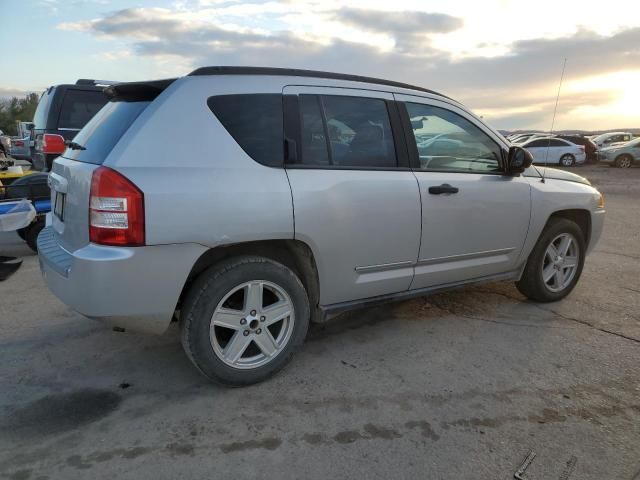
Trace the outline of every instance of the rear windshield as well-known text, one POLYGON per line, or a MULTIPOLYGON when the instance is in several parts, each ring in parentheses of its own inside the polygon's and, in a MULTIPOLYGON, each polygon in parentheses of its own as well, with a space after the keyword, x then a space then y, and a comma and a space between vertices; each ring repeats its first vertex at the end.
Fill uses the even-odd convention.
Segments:
POLYGON ((284 160, 283 117, 282 94, 232 94, 231 95, 213 96, 208 99, 208 106, 226 129, 245 152, 256 161, 266 166, 282 166, 284 160))
POLYGON ((102 91, 92 91, 69 89, 65 91, 58 121, 58 128, 75 129, 80 129, 85 126, 94 115, 107 103, 108 99, 102 91))
POLYGON ((124 101, 112 101, 102 108, 84 127, 74 138, 74 142, 86 148, 85 150, 67 148, 63 157, 87 163, 102 164, 108 155, 125 132, 130 127, 141 112, 149 105, 149 101, 130 102, 124 101))

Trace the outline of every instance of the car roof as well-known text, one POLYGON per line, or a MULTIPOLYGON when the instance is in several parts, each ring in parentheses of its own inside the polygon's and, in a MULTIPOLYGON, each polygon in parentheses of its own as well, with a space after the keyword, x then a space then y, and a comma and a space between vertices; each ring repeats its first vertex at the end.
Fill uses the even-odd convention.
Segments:
POLYGON ((293 76, 317 78, 341 80, 375 84, 419 91, 428 93, 452 100, 451 98, 432 90, 417 86, 400 82, 371 77, 331 72, 311 70, 286 68, 261 67, 241 66, 208 66, 199 68, 188 74, 188 76, 223 75, 252 75, 283 76, 293 76))

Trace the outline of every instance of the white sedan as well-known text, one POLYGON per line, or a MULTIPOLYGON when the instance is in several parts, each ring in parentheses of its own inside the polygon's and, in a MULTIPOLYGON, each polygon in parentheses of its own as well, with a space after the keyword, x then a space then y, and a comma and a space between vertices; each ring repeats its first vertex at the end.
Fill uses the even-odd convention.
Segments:
POLYGON ((569 167, 578 164, 583 164, 586 159, 585 148, 581 145, 577 145, 563 139, 552 137, 535 138, 523 143, 520 146, 526 149, 533 155, 533 164, 558 164, 565 167, 569 167))

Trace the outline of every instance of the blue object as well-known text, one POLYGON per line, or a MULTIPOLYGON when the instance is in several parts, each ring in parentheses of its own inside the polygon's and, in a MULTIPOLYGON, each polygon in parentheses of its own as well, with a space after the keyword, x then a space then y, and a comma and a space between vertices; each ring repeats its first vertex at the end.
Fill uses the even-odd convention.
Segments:
POLYGON ((32 202, 35 209, 38 214, 43 213, 47 213, 51 211, 51 200, 49 199, 44 199, 40 200, 36 200, 32 202))

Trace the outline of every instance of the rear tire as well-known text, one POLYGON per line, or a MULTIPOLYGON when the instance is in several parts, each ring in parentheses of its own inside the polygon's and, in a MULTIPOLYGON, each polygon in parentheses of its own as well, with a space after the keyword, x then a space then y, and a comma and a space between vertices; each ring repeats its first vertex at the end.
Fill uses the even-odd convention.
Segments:
POLYGON ((575 222, 564 218, 551 218, 542 233, 529 257, 522 276, 515 285, 521 293, 530 299, 539 302, 552 302, 557 301, 565 297, 572 291, 580 277, 583 268, 586 248, 583 232, 575 222), (562 251, 565 246, 561 241, 569 241, 566 251, 562 251))
POLYGON ((292 270, 281 264, 266 258, 246 256, 235 258, 209 268, 198 277, 189 289, 182 311, 181 328, 182 345, 188 357, 200 372, 214 382, 229 386, 245 386, 266 380, 285 366, 305 339, 309 325, 310 313, 308 296, 300 280, 292 270))
POLYGON ((39 234, 45 225, 45 221, 43 217, 37 219, 34 223, 22 230, 24 231, 24 239, 28 246, 36 253, 38 252, 37 243, 37 239, 39 234))
POLYGON ((575 165, 575 157, 571 154, 565 154, 561 156, 560 160, 560 164, 565 167, 571 167, 575 165))

